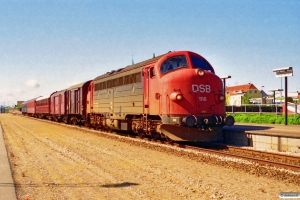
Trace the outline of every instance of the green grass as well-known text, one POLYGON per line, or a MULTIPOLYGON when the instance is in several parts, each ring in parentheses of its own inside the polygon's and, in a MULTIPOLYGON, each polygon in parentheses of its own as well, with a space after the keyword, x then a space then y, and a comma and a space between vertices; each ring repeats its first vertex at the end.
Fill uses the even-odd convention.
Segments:
MULTIPOLYGON (((235 113, 227 113, 228 116, 232 116, 234 117, 236 122, 247 123, 251 123, 270 124, 284 124, 285 122, 285 116, 280 114, 271 114, 262 114, 264 113, 258 114, 253 114, 235 113)), ((299 114, 295 116, 293 115, 295 114, 290 114, 292 115, 288 115, 288 124, 300 125, 300 116, 299 114)))

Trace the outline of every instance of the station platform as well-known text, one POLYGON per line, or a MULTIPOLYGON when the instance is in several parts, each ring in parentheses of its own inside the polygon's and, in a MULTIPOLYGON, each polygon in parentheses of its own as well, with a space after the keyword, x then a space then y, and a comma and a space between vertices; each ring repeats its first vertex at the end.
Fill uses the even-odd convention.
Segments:
POLYGON ((235 123, 234 125, 230 127, 226 126, 223 127, 223 130, 239 131, 243 131, 248 133, 260 135, 280 136, 281 136, 297 138, 300 138, 300 125, 294 125, 274 124, 265 124, 247 123, 235 123))
POLYGON ((223 127, 223 135, 224 143, 233 145, 254 147, 255 148, 259 148, 269 150, 273 150, 289 152, 293 152, 300 153, 300 126, 298 125, 271 124, 235 123, 236 124, 230 127, 226 126, 223 127))

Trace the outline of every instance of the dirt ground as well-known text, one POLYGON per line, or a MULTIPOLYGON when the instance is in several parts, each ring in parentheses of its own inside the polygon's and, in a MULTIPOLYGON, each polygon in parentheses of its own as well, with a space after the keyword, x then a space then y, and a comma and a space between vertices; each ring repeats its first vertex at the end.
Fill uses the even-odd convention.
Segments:
POLYGON ((0 121, 2 125, 4 138, 11 165, 17 196, 20 200, 47 199, 269 199, 278 199, 279 192, 300 192, 299 185, 289 184, 279 181, 249 174, 233 169, 201 162, 181 156, 146 146, 136 145, 133 141, 115 136, 110 136, 87 130, 82 130, 29 118, 10 114, 0 114, 0 121))

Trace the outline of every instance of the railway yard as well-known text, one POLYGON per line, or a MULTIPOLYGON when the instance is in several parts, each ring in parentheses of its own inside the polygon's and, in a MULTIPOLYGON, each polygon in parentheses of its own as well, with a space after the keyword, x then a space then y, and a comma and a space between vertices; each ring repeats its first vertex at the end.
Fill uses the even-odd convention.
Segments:
POLYGON ((212 146, 208 148, 182 143, 176 144, 132 137, 126 137, 119 134, 115 134, 50 122, 22 116, 9 114, 0 114, 0 121, 2 128, 4 141, 12 173, 13 180, 12 184, 1 182, 0 188, 6 187, 15 188, 17 199, 25 200, 34 199, 278 199, 280 192, 300 192, 300 153, 288 154, 260 151, 256 151, 252 149, 227 146, 212 146))

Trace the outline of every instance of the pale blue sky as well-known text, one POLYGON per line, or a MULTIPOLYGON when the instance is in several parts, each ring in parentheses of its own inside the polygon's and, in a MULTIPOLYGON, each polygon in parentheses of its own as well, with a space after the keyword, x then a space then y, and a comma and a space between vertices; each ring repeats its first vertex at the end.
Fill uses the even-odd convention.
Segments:
POLYGON ((174 0, 170 1, 158 0, 128 0, 124 1, 104 0, 2 0, 0 6, 0 104, 16 104, 16 100, 26 100, 67 88, 71 85, 93 79, 102 74, 131 64, 133 55, 134 62, 139 62, 152 57, 153 53, 157 55, 176 50, 189 50, 201 54, 211 63, 219 76, 232 75, 231 79, 227 80, 227 85, 245 84, 251 82, 259 89, 263 86, 264 91, 281 88, 281 78, 276 78, 273 69, 291 66, 294 70, 294 76, 289 78, 289 92, 300 91, 300 0, 294 0, 248 0, 174 0))

